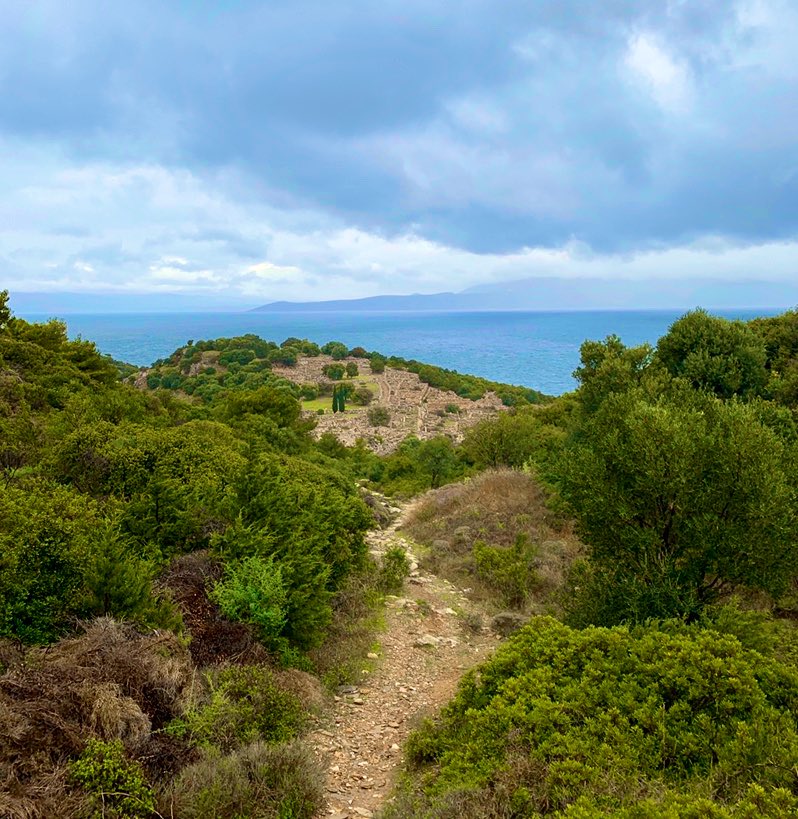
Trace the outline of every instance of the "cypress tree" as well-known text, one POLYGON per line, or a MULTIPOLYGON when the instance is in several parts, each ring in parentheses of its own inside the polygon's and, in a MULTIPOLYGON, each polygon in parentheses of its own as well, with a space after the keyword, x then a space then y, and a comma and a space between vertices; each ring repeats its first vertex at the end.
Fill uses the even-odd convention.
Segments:
POLYGON ((339 393, 339 399, 338 403, 339 407, 339 411, 343 413, 345 410, 345 402, 347 394, 346 388, 342 387, 339 393))
POLYGON ((337 413, 339 410, 338 387, 334 386, 333 390, 332 399, 332 409, 333 413, 337 413))

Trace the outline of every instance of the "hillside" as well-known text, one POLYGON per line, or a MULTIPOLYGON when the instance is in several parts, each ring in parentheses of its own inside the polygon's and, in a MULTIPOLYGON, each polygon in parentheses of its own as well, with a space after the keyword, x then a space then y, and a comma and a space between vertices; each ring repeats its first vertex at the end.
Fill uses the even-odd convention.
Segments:
POLYGON ((583 343, 575 393, 542 403, 532 391, 343 346, 288 339, 280 345, 251 336, 188 343, 136 378, 85 340, 69 341, 62 323, 34 324, 15 318, 0 295, 0 814, 15 819, 154 819, 263 819, 374 816, 409 818, 628 819, 777 819, 798 814, 798 415, 798 312, 742 324, 694 311, 677 320, 656 346, 627 347, 617 336, 583 343), (376 407, 382 411, 373 435, 408 434, 386 455, 339 440, 376 407))
POLYGON ((425 364, 393 358, 332 342, 321 348, 305 340, 288 339, 279 346, 250 335, 238 338, 199 342, 178 350, 168 359, 138 373, 133 382, 141 389, 168 389, 196 403, 212 399, 220 391, 265 385, 291 386, 293 395, 300 400, 304 419, 315 424, 316 439, 329 432, 348 447, 360 441, 381 456, 395 451, 409 435, 423 441, 442 436, 459 445, 470 426, 514 406, 546 399, 534 390, 496 383, 425 364), (346 391, 345 411, 332 411, 333 390, 346 391), (375 407, 384 411, 378 418, 374 413, 375 407))
MULTIPOLYGON (((365 406, 350 401, 344 412, 332 413, 330 398, 325 397, 303 402, 303 410, 316 420, 315 436, 319 437, 326 432, 332 433, 343 443, 350 446, 361 440, 375 453, 384 454, 394 451, 409 434, 426 441, 440 434, 459 444, 466 430, 477 422, 507 409, 495 393, 487 391, 482 398, 475 400, 461 397, 451 390, 441 390, 424 383, 417 374, 388 366, 381 372, 372 372, 370 361, 349 356, 341 360, 342 365, 351 364, 358 368, 358 375, 343 379, 341 383, 354 391, 366 389, 374 396, 365 406), (369 420, 369 407, 382 406, 388 411, 387 423, 376 425, 369 420)), ((332 357, 321 355, 317 357, 301 357, 294 367, 274 366, 273 373, 299 385, 312 384, 328 392, 330 383, 323 369, 335 363, 332 357)))

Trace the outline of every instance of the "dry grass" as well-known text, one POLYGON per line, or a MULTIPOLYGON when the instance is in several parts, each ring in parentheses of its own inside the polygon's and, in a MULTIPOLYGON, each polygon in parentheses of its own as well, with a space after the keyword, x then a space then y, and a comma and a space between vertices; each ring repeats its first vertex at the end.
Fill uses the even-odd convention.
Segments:
POLYGON ((66 772, 68 761, 78 756, 91 736, 107 741, 120 739, 130 755, 139 757, 160 775, 169 770, 168 758, 181 755, 174 743, 160 749, 151 732, 182 712, 190 697, 195 672, 186 649, 171 632, 141 634, 132 627, 103 618, 86 625, 82 635, 42 649, 30 649, 0 675, 0 789, 3 793, 0 815, 18 818, 79 815, 83 797, 69 784, 66 772))
POLYGON ((257 742, 225 756, 209 756, 187 767, 161 795, 160 811, 165 816, 171 816, 175 819, 205 819, 209 817, 248 817, 252 819, 276 819, 281 816, 296 819, 310 819, 319 813, 324 803, 324 773, 310 748, 299 740, 280 745, 269 745, 257 742))
POLYGON ((584 549, 574 534, 572 522, 561 518, 549 509, 544 489, 529 474, 512 470, 490 470, 465 483, 449 485, 430 492, 418 503, 408 519, 404 530, 416 541, 429 549, 422 561, 428 569, 472 590, 471 596, 495 609, 502 607, 495 591, 478 578, 472 550, 475 542, 481 540, 491 546, 510 548, 519 534, 525 534, 537 548, 535 567, 537 582, 526 605, 528 611, 556 609, 556 599, 570 564, 584 549))
POLYGON ((370 564, 366 571, 348 575, 343 587, 334 596, 332 610, 332 620, 324 643, 311 651, 310 656, 315 669, 327 687, 332 688, 338 685, 357 682, 361 678, 364 658, 372 646, 377 632, 383 626, 378 602, 380 595, 376 588, 377 578, 376 566, 370 564))

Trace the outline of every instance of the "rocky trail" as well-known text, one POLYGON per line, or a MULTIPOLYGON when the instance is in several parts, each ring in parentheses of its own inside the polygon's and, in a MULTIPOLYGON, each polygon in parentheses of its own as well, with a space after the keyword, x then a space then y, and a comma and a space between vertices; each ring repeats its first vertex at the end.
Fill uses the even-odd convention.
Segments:
POLYGON ((327 766, 327 810, 319 816, 349 819, 374 816, 386 800, 401 769, 403 744, 408 735, 423 717, 434 713, 450 699, 460 678, 467 670, 483 660, 497 646, 498 638, 486 629, 468 630, 465 623, 472 606, 463 593, 449 582, 420 570, 412 544, 398 533, 413 505, 409 505, 400 510, 398 517, 388 529, 371 531, 369 538, 372 553, 378 556, 396 544, 405 549, 411 562, 411 572, 401 596, 388 599, 385 631, 378 635, 382 651, 365 659, 374 667, 359 686, 343 686, 338 691, 330 717, 309 736, 317 753, 327 766))

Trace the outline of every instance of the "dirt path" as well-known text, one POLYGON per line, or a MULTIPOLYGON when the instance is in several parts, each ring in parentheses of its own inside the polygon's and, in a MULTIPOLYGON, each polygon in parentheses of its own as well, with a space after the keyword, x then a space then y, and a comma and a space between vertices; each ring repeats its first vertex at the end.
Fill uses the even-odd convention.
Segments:
POLYGON ((386 631, 379 635, 382 651, 366 684, 340 688, 329 724, 316 730, 310 737, 318 754, 328 762, 327 788, 328 808, 321 816, 342 819, 372 816, 384 803, 399 772, 404 740, 420 719, 435 712, 451 698, 458 681, 465 671, 485 658, 497 645, 497 637, 484 631, 472 634, 464 626, 464 617, 470 605, 461 592, 445 580, 418 570, 412 546, 397 533, 411 507, 407 506, 389 529, 370 533, 370 547, 377 555, 396 544, 407 549, 412 571, 402 596, 389 599, 386 614, 386 631))

